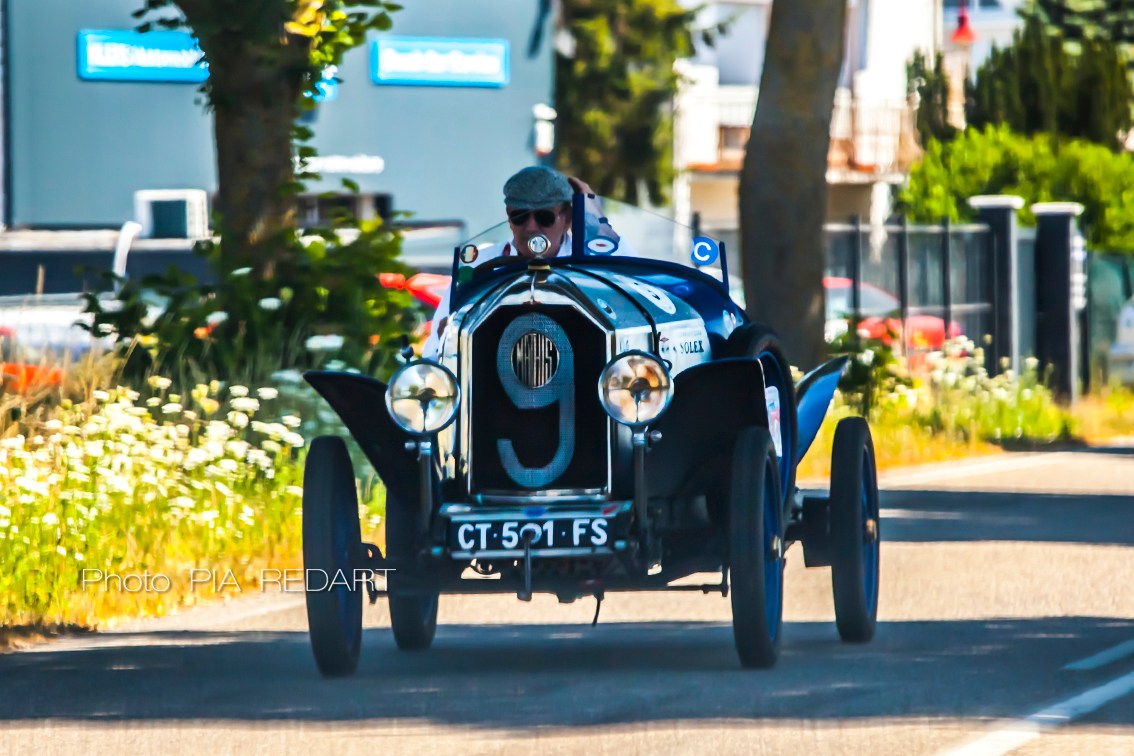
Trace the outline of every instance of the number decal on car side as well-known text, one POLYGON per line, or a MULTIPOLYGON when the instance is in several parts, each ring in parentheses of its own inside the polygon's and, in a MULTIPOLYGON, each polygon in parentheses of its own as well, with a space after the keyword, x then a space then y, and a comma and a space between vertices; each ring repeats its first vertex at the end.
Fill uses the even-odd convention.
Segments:
POLYGON ((498 451, 505 471, 517 484, 529 488, 538 488, 549 484, 565 472, 573 457, 575 446, 575 410, 574 363, 571 343, 562 327, 552 319, 540 313, 527 313, 513 320, 502 333, 497 353, 497 371, 505 392, 517 408, 524 410, 545 408, 557 402, 559 406, 559 445, 550 462, 542 467, 528 468, 519 461, 511 438, 497 440, 498 451), (513 366, 512 351, 517 341, 532 330, 550 339, 558 353, 558 365, 548 381, 534 388, 526 385, 519 379, 513 366))

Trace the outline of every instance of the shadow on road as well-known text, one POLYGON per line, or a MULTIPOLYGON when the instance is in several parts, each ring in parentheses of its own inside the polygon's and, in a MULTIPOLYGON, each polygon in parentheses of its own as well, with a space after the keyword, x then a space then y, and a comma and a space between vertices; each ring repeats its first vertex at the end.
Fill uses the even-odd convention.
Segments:
POLYGON ((0 657, 0 720, 61 719, 97 722, 192 720, 342 722, 400 720, 471 726, 525 728, 639 723, 666 720, 724 720, 992 717, 1015 716, 1073 687, 1094 685, 1115 671, 1060 672, 1062 665, 1134 636, 1134 621, 1086 617, 1017 620, 884 623, 870 645, 841 645, 831 624, 793 623, 784 626, 785 645, 779 665, 772 671, 741 671, 734 655, 731 627, 717 623, 614 623, 605 625, 443 626, 432 650, 420 653, 396 652, 389 630, 366 630, 359 674, 349 679, 323 680, 317 675, 304 632, 173 633, 100 636, 97 646, 71 650, 53 647, 0 657))
POLYGON ((1134 496, 1072 495, 970 491, 897 490, 881 492, 883 539, 894 542, 1018 541, 1032 542, 1061 542, 1134 546, 1134 496))
POLYGON ((1134 446, 1085 446, 1081 447, 1074 447, 1063 450, 1066 451, 1089 454, 1097 454, 1126 457, 1129 456, 1134 457, 1134 446))

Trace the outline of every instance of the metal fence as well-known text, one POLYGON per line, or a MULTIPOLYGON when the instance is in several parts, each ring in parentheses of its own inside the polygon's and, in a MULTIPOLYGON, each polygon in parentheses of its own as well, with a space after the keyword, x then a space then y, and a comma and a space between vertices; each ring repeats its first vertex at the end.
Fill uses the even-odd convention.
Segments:
POLYGON ((981 224, 911 225, 904 223, 868 226, 857 222, 825 225, 827 317, 829 323, 845 320, 879 322, 899 336, 896 345, 907 353, 939 348, 945 339, 964 335, 981 345, 996 337, 992 314, 997 294, 993 273, 989 228, 981 224))

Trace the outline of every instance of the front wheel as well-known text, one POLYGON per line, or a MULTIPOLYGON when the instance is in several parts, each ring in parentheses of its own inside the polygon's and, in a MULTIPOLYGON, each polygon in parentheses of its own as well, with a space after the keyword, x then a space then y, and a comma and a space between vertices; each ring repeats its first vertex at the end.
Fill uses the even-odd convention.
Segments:
POLYGON ((319 671, 325 676, 345 676, 353 674, 357 668, 362 630, 362 591, 356 581, 352 556, 361 549, 361 533, 353 467, 344 442, 338 437, 320 436, 312 442, 305 463, 302 516, 303 556, 307 584, 305 594, 311 644, 319 671))
MULTIPOLYGON (((404 651, 418 651, 428 649, 432 644, 437 628, 438 596, 437 592, 421 592, 419 588, 411 592, 404 589, 401 570, 395 570, 387 575, 388 599, 391 627, 397 648, 404 651)), ((420 537, 418 533, 417 516, 413 508, 402 501, 396 501, 388 495, 386 530, 387 555, 404 569, 413 569, 420 537)))
POLYGON ((745 428, 737 437, 730 471, 729 508, 729 571, 735 645, 743 667, 766 668, 774 665, 778 657, 782 624, 783 576, 783 530, 777 455, 773 440, 766 428, 745 428))
POLYGON ((837 426, 833 445, 830 502, 830 515, 832 558, 832 579, 837 628, 844 642, 867 642, 873 637, 876 625, 879 585, 880 526, 877 476, 872 438, 866 421, 858 416, 841 420, 837 426))
POLYGON ((398 596, 391 594, 389 598, 391 625, 397 647, 404 651, 416 651, 429 649, 436 633, 438 598, 436 594, 425 596, 398 596))

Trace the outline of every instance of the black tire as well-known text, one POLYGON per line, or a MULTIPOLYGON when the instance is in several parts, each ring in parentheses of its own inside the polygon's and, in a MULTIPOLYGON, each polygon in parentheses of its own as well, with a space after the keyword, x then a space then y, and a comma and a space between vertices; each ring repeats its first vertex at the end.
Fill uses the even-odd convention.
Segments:
POLYGON ((417 530, 417 513, 413 507, 388 496, 386 518, 386 540, 388 557, 399 567, 387 575, 388 601, 391 625, 397 648, 406 651, 417 651, 429 649, 436 633, 438 603, 438 593, 408 593, 403 590, 401 579, 407 571, 411 571, 416 561, 419 536, 417 530))
POLYGON ((729 479, 729 575, 735 645, 742 665, 749 668, 770 668, 778 658, 782 625, 783 572, 783 522, 778 475, 778 460, 772 439, 766 428, 746 428, 739 433, 735 444, 729 479))
POLYGON ((796 464, 795 453, 798 440, 797 410, 794 384, 790 364, 783 353, 778 335, 768 327, 758 323, 750 323, 740 327, 730 335, 728 342, 728 353, 736 356, 753 357, 760 361, 764 371, 766 386, 775 385, 780 395, 780 438, 783 454, 778 461, 780 487, 785 516, 790 512, 795 486, 796 464))
POLYGON ((866 642, 872 639, 876 626, 879 586, 880 543, 881 539, 877 477, 872 439, 867 422, 858 416, 841 420, 837 426, 833 445, 830 502, 830 513, 832 556, 832 583, 837 625, 840 636, 844 642, 866 642))
POLYGON ((322 436, 313 440, 307 455, 304 474, 302 520, 304 569, 309 581, 305 594, 311 644, 319 671, 326 677, 350 676, 357 670, 362 632, 362 586, 355 581, 353 557, 359 552, 361 541, 357 494, 352 464, 344 442, 338 437, 322 436))

